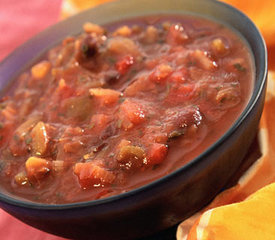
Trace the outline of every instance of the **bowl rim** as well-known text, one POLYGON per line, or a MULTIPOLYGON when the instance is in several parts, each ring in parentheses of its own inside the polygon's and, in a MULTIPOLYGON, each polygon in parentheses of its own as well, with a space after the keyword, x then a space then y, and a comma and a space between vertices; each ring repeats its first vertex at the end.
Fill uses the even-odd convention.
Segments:
MULTIPOLYGON (((30 209, 51 210, 62 210, 79 208, 83 208, 105 204, 126 199, 133 195, 135 195, 140 192, 148 190, 153 187, 158 186, 179 174, 190 169, 199 162, 203 160, 206 156, 214 152, 217 147, 226 141, 227 138, 236 131, 244 120, 251 112, 265 88, 267 76, 267 50, 265 42, 260 32, 255 25, 243 12, 228 4, 223 2, 210 0, 197 0, 197 2, 211 2, 225 8, 246 21, 257 36, 258 43, 258 47, 262 56, 258 56, 263 60, 260 64, 263 69, 259 69, 259 81, 256 82, 250 98, 246 106, 241 114, 232 125, 221 137, 198 156, 171 173, 142 186, 131 190, 127 192, 97 200, 93 200, 61 204, 48 204, 29 201, 22 198, 13 197, 0 191, 0 201, 1 201, 7 204, 30 209)), ((84 15, 97 10, 102 9, 107 6, 112 7, 126 2, 129 0, 121 0, 117 1, 105 3, 84 11, 57 23, 38 34, 17 48, 7 57, 0 63, 0 72, 1 72, 8 68, 9 64, 15 60, 19 52, 23 51, 25 46, 38 38, 54 31, 54 29, 63 24, 68 24, 78 18, 78 16, 84 15)), ((0 81, 8 76, 0 76, 0 81)), ((44 52, 53 47, 49 45, 48 49, 44 49, 44 52)), ((255 82, 257 79, 257 75, 255 71, 255 82)), ((187 13, 184 11, 183 15, 187 13)), ((255 57, 252 51, 252 55, 255 57)), ((204 17, 203 13, 201 16, 204 17)))

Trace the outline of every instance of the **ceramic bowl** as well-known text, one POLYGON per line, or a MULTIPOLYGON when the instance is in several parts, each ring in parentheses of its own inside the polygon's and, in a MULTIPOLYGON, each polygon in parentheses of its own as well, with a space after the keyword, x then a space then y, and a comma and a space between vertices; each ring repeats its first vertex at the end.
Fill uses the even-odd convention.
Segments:
POLYGON ((267 56, 265 44, 259 32, 253 23, 242 13, 230 6, 220 2, 211 0, 198 0, 194 1, 186 0, 123 0, 105 4, 81 13, 57 24, 38 35, 17 49, 0 64, 0 86, 2 90, 15 79, 18 74, 26 69, 40 57, 47 50, 58 43, 66 36, 79 33, 84 22, 89 21, 103 25, 119 20, 140 16, 155 15, 159 14, 180 15, 190 14, 205 17, 223 23, 241 34, 250 47, 255 60, 256 71, 255 83, 252 96, 247 106, 241 115, 228 131, 215 143, 199 156, 174 172, 158 180, 137 189, 115 196, 99 200, 69 204, 49 205, 29 202, 11 197, 0 192, 0 206, 7 212, 26 223, 44 231, 72 239, 132 239, 147 236, 175 225, 190 216, 208 203, 226 184, 236 171, 242 162, 250 144, 255 137, 264 102, 267 70, 267 56))

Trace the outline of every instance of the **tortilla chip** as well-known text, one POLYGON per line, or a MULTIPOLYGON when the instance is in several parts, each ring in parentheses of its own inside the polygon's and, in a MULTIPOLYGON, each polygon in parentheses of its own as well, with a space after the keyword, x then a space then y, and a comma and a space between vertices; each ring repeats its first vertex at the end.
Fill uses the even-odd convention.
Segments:
POLYGON ((111 1, 112 0, 63 0, 62 5, 61 14, 61 18, 66 18, 78 13, 83 10, 96 6, 96 5, 111 1))

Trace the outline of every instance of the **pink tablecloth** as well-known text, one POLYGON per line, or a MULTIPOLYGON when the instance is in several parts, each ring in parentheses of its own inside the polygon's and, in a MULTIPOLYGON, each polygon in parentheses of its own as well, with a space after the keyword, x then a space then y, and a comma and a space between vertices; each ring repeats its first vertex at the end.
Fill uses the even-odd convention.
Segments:
MULTIPOLYGON (((54 24, 59 18, 61 3, 62 0, 0 0, 0 31, 1 35, 0 40, 0 61, 11 52, 11 51, 37 33, 41 31, 50 25, 54 24)), ((17 220, 0 209, 0 239, 3 240, 61 240, 61 238, 42 232, 27 225, 17 220)))

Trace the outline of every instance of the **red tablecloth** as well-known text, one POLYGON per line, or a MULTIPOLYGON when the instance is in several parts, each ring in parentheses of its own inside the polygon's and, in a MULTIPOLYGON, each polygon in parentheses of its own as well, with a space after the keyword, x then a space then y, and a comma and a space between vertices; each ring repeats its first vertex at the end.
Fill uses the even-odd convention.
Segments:
MULTIPOLYGON (((1 35, 0 40, 0 61, 14 49, 35 34, 41 31, 50 25, 54 24, 59 19, 61 3, 62 0, 0 0, 0 31, 1 35)), ((17 220, 0 209, 0 239, 3 240, 60 240, 63 239, 43 232, 33 228, 17 220)))
POLYGON ((27 40, 32 36, 58 21, 60 13, 61 3, 62 0, 0 0, 0 31, 1 35, 0 40, 0 61, 7 55, 15 48, 27 40))

